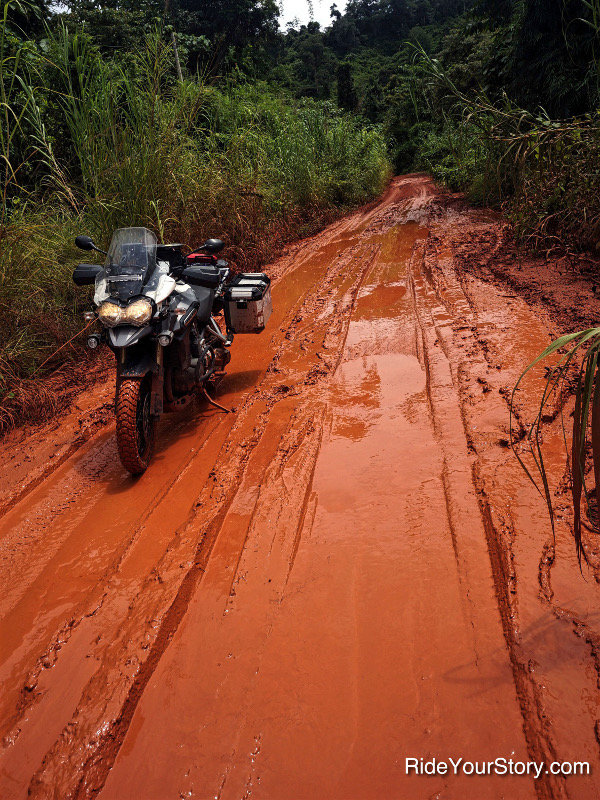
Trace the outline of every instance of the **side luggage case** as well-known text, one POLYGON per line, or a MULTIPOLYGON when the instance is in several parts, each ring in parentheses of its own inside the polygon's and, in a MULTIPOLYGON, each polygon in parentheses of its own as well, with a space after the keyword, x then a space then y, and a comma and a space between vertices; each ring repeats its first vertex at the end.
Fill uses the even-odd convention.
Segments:
POLYGON ((227 290, 226 299, 228 321, 234 333, 259 333, 264 329, 272 311, 270 279, 265 273, 242 273, 234 277, 227 290))

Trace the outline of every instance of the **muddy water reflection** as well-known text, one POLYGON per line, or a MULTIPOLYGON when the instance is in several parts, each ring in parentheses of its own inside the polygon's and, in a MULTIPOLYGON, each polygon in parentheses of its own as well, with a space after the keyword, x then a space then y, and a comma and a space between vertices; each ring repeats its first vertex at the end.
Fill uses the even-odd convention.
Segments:
MULTIPOLYGON (((479 509, 473 499, 467 450, 456 396, 445 380, 436 343, 425 339, 413 291, 414 248, 427 237, 427 228, 404 220, 408 205, 391 206, 395 224, 364 221, 335 239, 317 257, 331 259, 321 292, 293 316, 293 332, 274 373, 280 384, 294 388, 271 415, 222 526, 202 583, 142 698, 102 796, 113 798, 133 788, 134 765, 147 762, 160 743, 171 770, 160 765, 135 788, 151 793, 152 787, 227 800, 251 794, 265 798, 422 798, 424 787, 404 776, 401 759, 411 753, 468 752, 470 758, 491 758, 503 751, 527 757, 518 705, 498 612, 479 509), (481 569, 476 577, 455 538, 465 535, 481 569), (202 681, 197 682, 195 664, 202 663, 202 681), (314 353, 317 363, 306 372, 314 353)), ((459 778, 428 781, 427 796, 441 791, 455 798, 466 796, 470 783, 459 778)), ((510 784, 491 779, 479 798, 497 798, 510 784)), ((510 782, 511 798, 533 798, 532 784, 510 782)))

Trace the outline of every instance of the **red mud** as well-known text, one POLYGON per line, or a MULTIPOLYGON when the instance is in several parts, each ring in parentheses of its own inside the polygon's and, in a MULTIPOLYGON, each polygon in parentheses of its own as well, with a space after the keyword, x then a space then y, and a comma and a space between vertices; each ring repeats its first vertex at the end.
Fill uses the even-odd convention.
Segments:
MULTIPOLYGON (((272 266, 274 314, 264 335, 238 337, 220 402, 236 410, 231 415, 203 405, 163 419, 155 460, 141 479, 132 481, 118 464, 110 408, 114 385, 98 384, 61 420, 32 432, 13 432, 2 445, 0 543, 0 671, 0 798, 101 798, 107 800, 190 798, 293 800, 391 798, 596 798, 599 794, 600 591, 596 580, 579 576, 565 496, 558 495, 559 521, 554 548, 544 505, 507 448, 508 393, 525 364, 545 346, 558 321, 514 278, 523 270, 514 258, 514 275, 485 272, 499 252, 499 221, 445 204, 426 177, 397 178, 380 201, 300 243, 272 266), (591 777, 406 776, 405 757, 478 760, 590 761, 591 777)), ((555 486, 565 471, 557 422, 545 433, 555 486)), ((519 415, 534 408, 535 383, 519 396, 519 415)))

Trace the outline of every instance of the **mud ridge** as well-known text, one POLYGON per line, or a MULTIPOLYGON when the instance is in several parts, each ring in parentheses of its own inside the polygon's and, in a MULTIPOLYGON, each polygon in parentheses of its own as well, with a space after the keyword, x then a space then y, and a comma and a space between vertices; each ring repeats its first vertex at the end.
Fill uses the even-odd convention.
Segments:
MULTIPOLYGON (((550 717, 544 701, 544 690, 536 675, 536 663, 524 651, 519 630, 518 591, 517 575, 514 564, 513 542, 515 537, 514 526, 499 518, 488 497, 482 464, 476 461, 473 465, 473 478, 477 491, 486 533, 499 606, 507 644, 512 662, 515 682, 522 709, 525 733, 532 759, 542 760, 547 763, 559 757, 550 717)), ((545 542, 540 556, 538 577, 541 595, 558 618, 563 616, 556 611, 552 602, 553 594, 550 581, 550 572, 555 560, 554 544, 545 542)), ((569 797, 564 779, 547 775, 542 777, 537 787, 539 798, 569 797)), ((480 351, 489 367, 495 367, 496 363, 486 342, 479 337, 478 325, 473 325, 465 331, 474 335, 473 342, 480 351)), ((596 671, 598 666, 593 636, 587 635, 570 614, 566 616, 589 644, 596 671)), ((562 410, 558 408, 545 420, 546 424, 554 422, 562 410)), ((465 396, 461 394, 464 420, 469 417, 469 409, 465 405, 465 396)), ((474 351, 472 346, 469 350, 469 366, 465 372, 472 372, 472 359, 474 351)), ((440 286, 438 275, 432 272, 432 282, 436 287, 440 286)), ((498 393, 508 403, 510 394, 503 390, 498 393)), ((459 275, 460 282, 464 290, 465 275, 459 275)), ((495 245, 495 253, 503 246, 500 240, 495 245)), ((461 334, 460 348, 464 347, 465 334, 461 334)), ((460 363, 460 355, 453 358, 454 363, 460 363)), ((454 325, 455 336, 461 330, 454 325)), ((467 291, 465 299, 470 301, 467 291)))

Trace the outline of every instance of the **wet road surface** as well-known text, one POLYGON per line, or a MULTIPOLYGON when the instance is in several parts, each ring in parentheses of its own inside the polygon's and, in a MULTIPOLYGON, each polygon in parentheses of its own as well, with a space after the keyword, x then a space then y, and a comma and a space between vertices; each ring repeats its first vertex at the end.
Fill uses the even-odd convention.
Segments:
MULTIPOLYGON (((599 794, 596 778, 456 775, 421 777, 405 774, 406 757, 491 761, 498 757, 522 761, 587 760, 598 770, 598 589, 577 572, 566 522, 550 559, 545 509, 504 445, 508 423, 506 392, 527 362, 548 343, 550 323, 516 296, 458 272, 443 230, 475 224, 454 211, 443 214, 436 206, 436 189, 423 175, 396 179, 380 201, 301 243, 272 267, 274 314, 262 336, 239 336, 219 401, 236 411, 227 415, 203 405, 164 418, 154 462, 142 478, 131 480, 118 463, 109 412, 112 386, 101 385, 67 418, 38 434, 5 442, 0 547, 0 730, 0 797, 138 799, 191 798, 289 800, 392 798, 594 798, 599 794), (70 444, 88 415, 101 420, 74 448, 70 444), (516 340, 514 326, 527 333, 516 340)), ((533 389, 519 397, 520 408, 534 403, 533 389)), ((560 478, 563 465, 557 443, 555 471, 560 478)))

